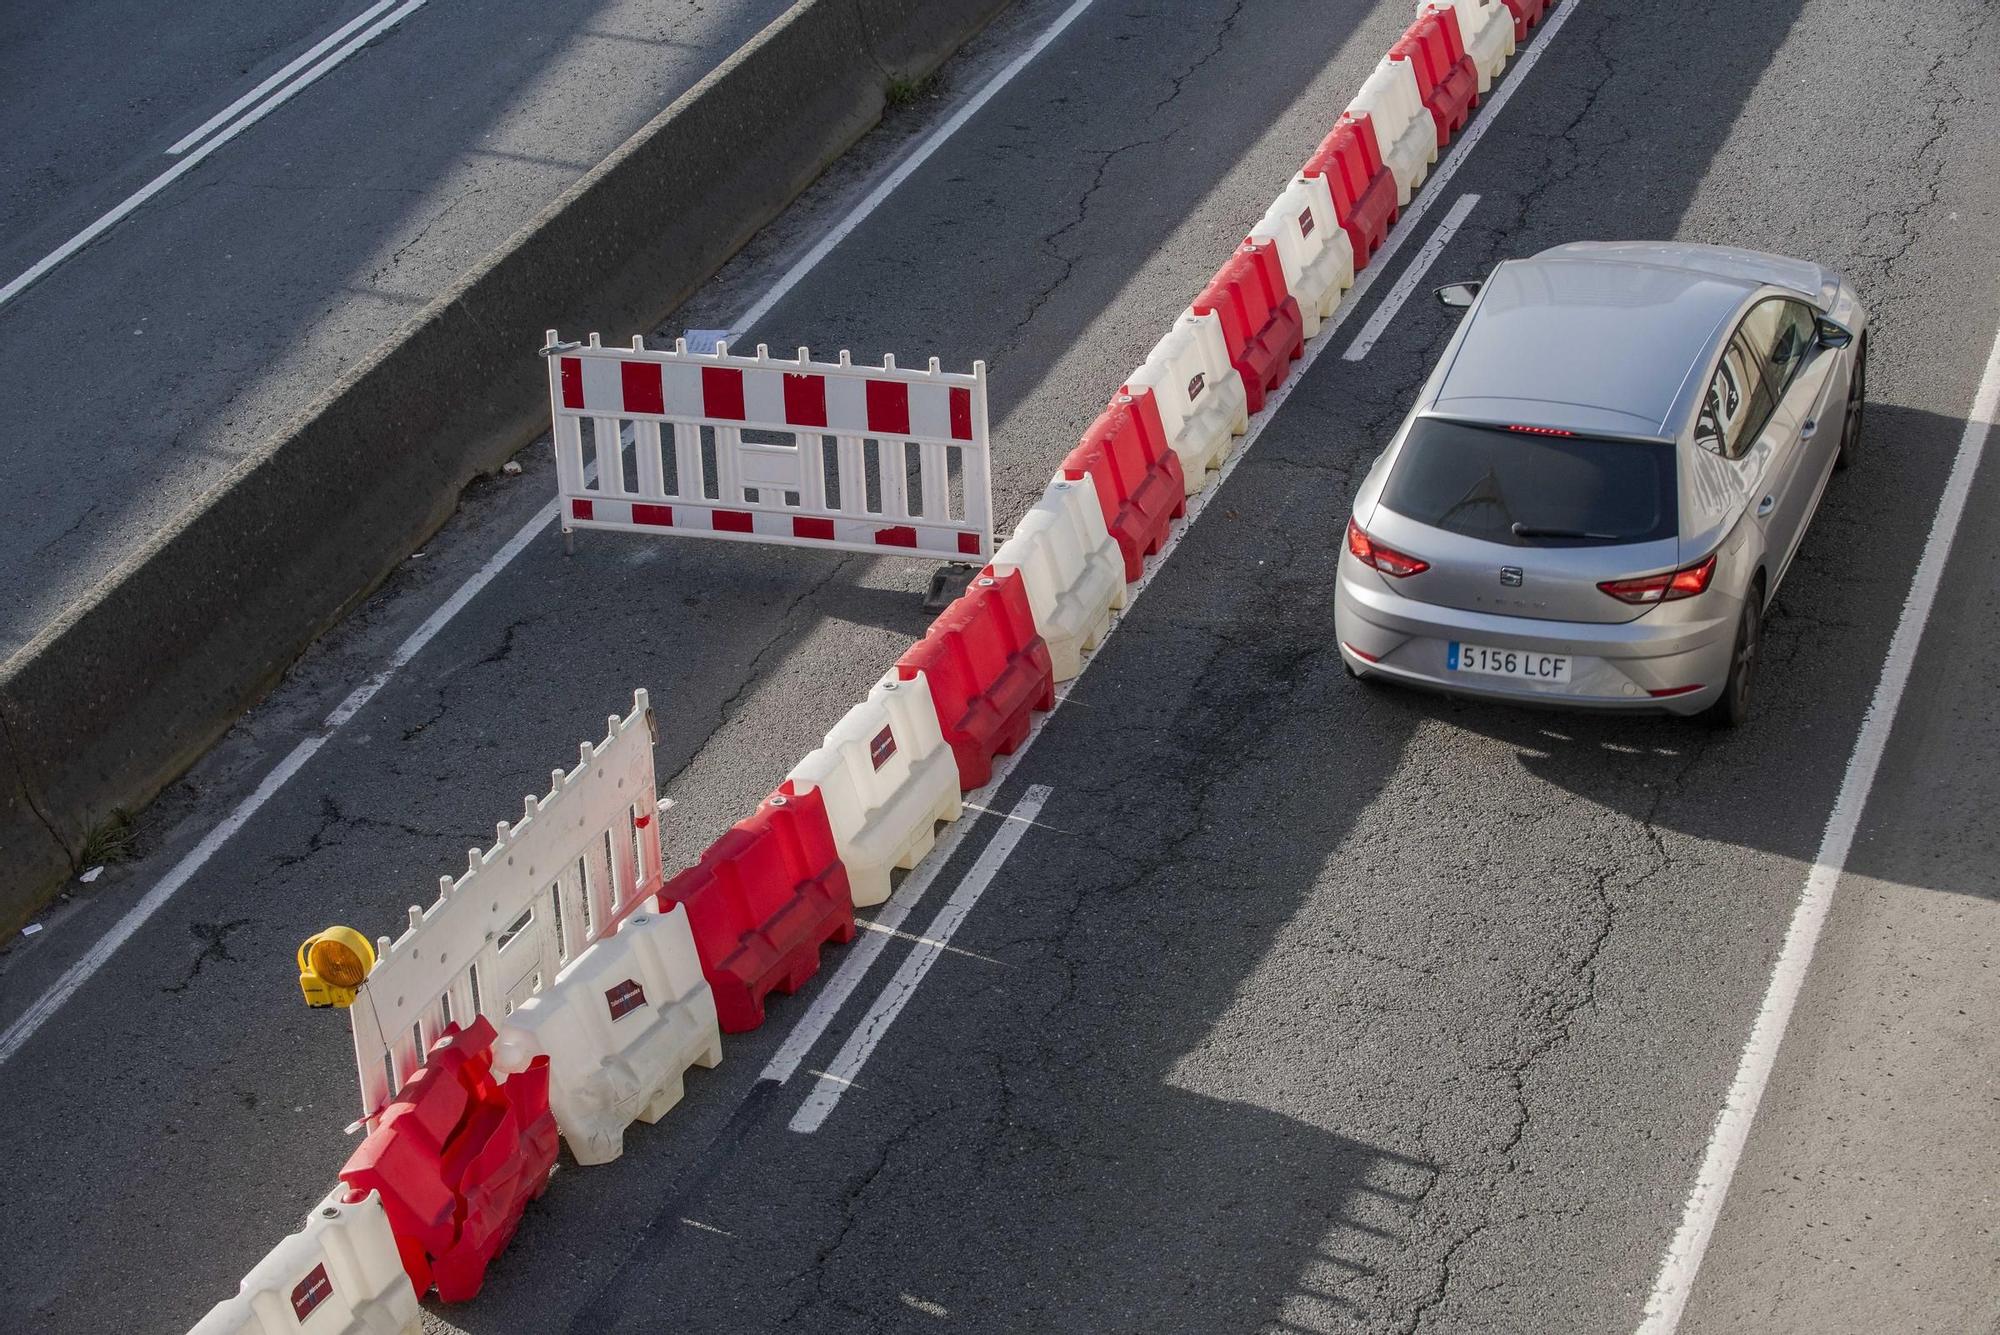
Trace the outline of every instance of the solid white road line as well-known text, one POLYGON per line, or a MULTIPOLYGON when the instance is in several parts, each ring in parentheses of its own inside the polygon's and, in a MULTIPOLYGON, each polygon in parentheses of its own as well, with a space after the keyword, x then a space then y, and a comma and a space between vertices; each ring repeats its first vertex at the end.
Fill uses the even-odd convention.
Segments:
POLYGON ((401 5, 324 58, 299 77, 213 137, 3 287, 0 287, 1 306, 88 245, 220 148, 380 35, 426 4, 429 0, 407 0, 401 5))
MULTIPOLYGON (((1230 475, 1257 442, 1265 428, 1401 248, 1437 195, 1419 195, 1317 336, 1306 343, 1302 357, 1284 383, 1267 396, 1265 409, 1250 420, 1249 431, 1224 463, 1215 483, 1188 499, 1186 517, 1173 526, 1156 557, 1148 561, 1139 581, 1130 587, 1126 609, 1113 613, 1104 641, 1114 634, 1230 475)), ((821 990, 762 1073, 762 1079, 783 1082, 792 1076, 888 943, 889 935, 872 933, 851 946, 827 986, 821 990)), ((1509 100, 1523 75, 1536 63, 1542 50, 1582 0, 1573 0, 1553 15, 1510 66, 1509 75, 1484 102, 1484 111, 1451 146, 1429 180, 1441 189, 1509 100)), ((934 851, 897 890, 874 921, 889 928, 898 927, 974 824, 962 819, 941 835, 934 851)), ((1082 679, 1082 674, 1058 686, 1053 710, 1034 717, 1028 736, 1014 752, 997 759, 988 785, 964 796, 964 807, 981 812, 1021 763, 1082 679)), ((1103 650, 1103 643, 1082 661, 1086 673, 1103 650)))
POLYGON ((359 27, 395 4, 397 0, 378 0, 373 5, 291 61, 219 112, 167 150, 168 156, 178 156, 274 88, 281 84, 359 27))
POLYGON ((789 1123, 789 1130, 805 1134, 815 1133, 855 1081, 867 1060, 922 981, 1025 834, 1052 791, 1046 785, 1031 785, 984 849, 923 935, 923 942, 911 951, 839 1052, 831 1066, 823 1072, 789 1123))
MULTIPOLYGON (((327 718, 322 735, 300 743, 220 824, 212 830, 35 1002, 0 1037, 0 1064, 4 1064, 109 957, 208 861, 229 837, 284 785, 314 751, 354 717, 411 659, 553 521, 560 507, 552 500, 452 595, 394 653, 387 664, 349 695, 327 718)), ((1007 65, 977 93, 974 100, 927 138, 884 184, 900 184, 958 128, 1021 70, 1095 0, 1078 0, 1060 14, 1023 55, 1007 65)), ((735 325, 745 331, 776 304, 776 296, 788 291, 833 248, 823 242, 782 277, 735 325)), ((879 186, 860 201, 835 229, 843 237, 885 200, 889 189, 879 186)), ((372 28, 360 39, 363 43, 427 1, 409 0, 404 5, 372 28)), ((943 861, 963 821, 940 839, 934 861, 943 861)), ((0 294, 0 304, 40 274, 32 271, 0 294)), ((223 140, 216 139, 175 167, 182 172, 223 140)), ((849 958, 883 942, 888 938, 871 934, 857 945, 849 958)), ((990 793, 1012 767, 998 765, 990 793)), ((231 135, 270 108, 271 103, 229 131, 231 135)), ((905 883, 906 890, 925 874, 922 869, 905 883)), ((894 926, 887 911, 877 919, 894 926)))
POLYGON ((1990 430, 2000 412, 2000 333, 1996 333, 1932 526, 1815 859, 1700 1168, 1677 1231, 1668 1248, 1638 1329, 1639 1335, 1670 1335, 1677 1329, 1774 1066, 1895 720, 1990 430))
POLYGON ((1366 357, 1468 215, 1481 197, 1475 193, 1466 193, 1456 202, 1418 254, 1343 355, 1345 361, 1360 361, 1366 357))

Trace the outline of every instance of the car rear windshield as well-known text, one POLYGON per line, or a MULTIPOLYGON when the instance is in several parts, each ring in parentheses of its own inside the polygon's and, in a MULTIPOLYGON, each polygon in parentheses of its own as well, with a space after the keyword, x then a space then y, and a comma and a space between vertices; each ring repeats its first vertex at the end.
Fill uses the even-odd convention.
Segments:
POLYGON ((1413 424, 1385 486, 1381 502, 1399 515, 1448 531, 1502 544, 1534 546, 1645 542, 1676 536, 1678 524, 1673 444, 1548 435, 1422 417, 1413 424))

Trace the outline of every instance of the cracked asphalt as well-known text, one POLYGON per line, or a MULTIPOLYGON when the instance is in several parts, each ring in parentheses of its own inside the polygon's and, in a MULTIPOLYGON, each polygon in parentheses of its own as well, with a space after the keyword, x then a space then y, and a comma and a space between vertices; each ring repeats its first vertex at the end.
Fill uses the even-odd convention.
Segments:
MULTIPOLYGON (((1032 782, 1053 796, 821 1130, 786 1129, 812 1077, 757 1079, 818 986, 783 1000, 614 1165, 563 1169, 473 1303, 426 1314, 435 1331, 1630 1331, 1673 1231, 1839 785, 2000 317, 1991 241, 2000 213, 2000 18, 1978 0, 1889 8, 1857 0, 1675 5, 1565 0, 1575 11, 1447 189, 1483 197, 1432 270, 1439 282, 1569 239, 1656 237, 1745 244, 1821 259, 1856 280, 1875 314, 1868 432, 1856 467, 1836 479, 1774 609, 1759 716, 1735 735, 1680 721, 1518 712, 1352 683, 1331 642, 1333 563, 1352 490, 1449 337, 1449 313, 1416 299, 1361 363, 1339 358, 1366 305, 1310 370, 991 804, 1004 812, 1032 782)), ((669 864, 683 865, 775 783, 926 624, 920 565, 582 533, 571 558, 545 533, 271 802, 0 1074, 0 1147, 16 1170, 0 1232, 0 1304, 40 1332, 188 1324, 317 1199, 346 1153, 355 1097, 344 1023, 296 1001, 291 949, 327 921, 384 931, 640 684, 654 691, 669 864)), ((777 346, 990 361, 997 511, 1009 520, 1315 142, 1407 17, 1401 0, 1094 5, 799 286, 755 333, 777 346)), ((1836 914, 1684 1330, 1993 1330, 2000 1313, 1991 954, 2000 941, 1991 853, 1996 478, 1983 475, 1836 914)), ((77 893, 0 971, 0 1022, 11 1018, 547 497, 548 461, 532 452, 524 477, 476 490, 458 522, 140 824, 141 858, 77 893)), ((680 313, 676 326, 721 327, 880 170, 1055 14, 1035 0, 1012 12, 680 313)), ((823 1067, 910 946, 896 940, 804 1064, 823 1067)), ((980 820, 905 928, 918 931, 985 842, 993 817, 980 820)))

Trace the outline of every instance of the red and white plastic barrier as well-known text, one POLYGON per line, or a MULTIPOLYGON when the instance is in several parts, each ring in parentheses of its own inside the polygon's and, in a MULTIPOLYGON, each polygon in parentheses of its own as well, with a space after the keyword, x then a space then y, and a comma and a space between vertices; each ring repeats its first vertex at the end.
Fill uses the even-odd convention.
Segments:
POLYGON ((635 1120, 655 1124, 683 1097, 685 1071, 693 1064, 713 1069, 723 1057, 715 1001, 702 972, 686 912, 678 905, 666 913, 635 911, 620 924, 616 933, 588 948, 558 974, 552 986, 525 1001, 508 1017, 495 1042, 494 1070, 505 1078, 529 1069, 539 1057, 547 1060, 551 1107, 566 1143, 580 1165, 608 1163, 622 1154, 625 1129, 635 1120))
POLYGON ((420 1335, 421 1325, 418 1298, 399 1256, 396 1240, 379 1195, 369 1191, 353 1198, 345 1185, 337 1186, 307 1217, 303 1229, 281 1240, 242 1280, 237 1295, 214 1306, 192 1329, 189 1335, 283 1335, 302 1331, 315 1335, 420 1335))
POLYGON ((1019 572, 1026 586, 1037 629, 1047 643, 1056 681, 1064 681, 1080 673, 1083 654, 1095 648, 1108 631, 1112 611, 1125 607, 1127 592, 1120 549, 1108 531, 1091 477, 1072 482, 1065 478, 1054 479, 996 554, 986 573, 997 577, 1019 572))
POLYGON ((562 345, 550 330, 546 347, 562 527, 673 534, 977 563, 993 551, 990 462, 984 364, 968 375, 898 367, 891 356, 880 367, 854 366, 845 351, 837 363, 814 363, 802 347, 795 361, 772 359, 762 344, 753 357, 689 353, 681 340, 673 351, 603 348, 594 334, 586 346, 562 345), (597 472, 586 470, 586 432, 597 472))
POLYGON ((469 850, 466 873, 440 879, 438 900, 427 910, 412 906, 404 934, 378 942, 378 961, 348 1012, 352 1023, 364 1118, 371 1126, 391 1098, 422 1065, 426 1051, 454 1024, 464 1028, 481 1015, 498 1021, 554 980, 565 964, 614 931, 621 918, 662 884, 653 757, 654 724, 647 693, 639 690, 629 715, 609 718, 604 742, 580 744, 576 769, 553 771, 549 793, 526 798, 519 822, 498 822, 492 848, 469 850))
POLYGON ((1250 241, 1271 244, 1279 259, 1286 286, 1299 305, 1304 339, 1316 336, 1323 320, 1330 316, 1354 281, 1354 257, 1351 239, 1339 224, 1329 183, 1324 176, 1296 177, 1249 232, 1250 241))
POLYGON ((889 898, 891 869, 912 867, 934 847, 936 823, 958 820, 961 810, 958 770, 953 751, 947 746, 925 674, 919 671, 900 681, 894 672, 886 676, 825 735, 822 745, 795 764, 781 790, 793 796, 819 792, 856 907, 870 907, 889 898))
POLYGON ((1449 11, 1455 14, 1460 38, 1467 54, 1471 56, 1478 73, 1477 91, 1483 97, 1516 49, 1513 15, 1500 0, 1419 0, 1418 15, 1436 11, 1449 11))
POLYGON ((1215 314, 1201 316, 1190 313, 1184 313, 1128 379, 1123 392, 1152 391, 1170 447, 1179 456, 1187 495, 1198 493, 1226 456, 1233 436, 1248 431, 1246 390, 1231 361, 1221 321, 1215 314))
POLYGON ((1376 137, 1380 158, 1396 180, 1398 206, 1407 205, 1415 189, 1423 183, 1438 155, 1437 126, 1424 106, 1413 67, 1408 62, 1382 59, 1348 107, 1349 113, 1368 116, 1376 137))

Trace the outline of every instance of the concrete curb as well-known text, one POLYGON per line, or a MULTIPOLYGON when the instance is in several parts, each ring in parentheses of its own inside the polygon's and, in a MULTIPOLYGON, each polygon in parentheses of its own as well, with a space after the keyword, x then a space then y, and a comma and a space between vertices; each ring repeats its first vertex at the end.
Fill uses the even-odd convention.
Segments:
POLYGON ((376 586, 450 517, 467 482, 498 467, 547 424, 536 346, 547 327, 644 330, 659 322, 882 116, 889 80, 917 80, 932 71, 1007 4, 1007 0, 801 0, 654 119, 228 475, 202 505, 157 534, 97 589, 0 668, 0 933, 12 933, 76 868, 90 832, 118 812, 138 809, 176 778, 278 680, 303 649, 376 586))

